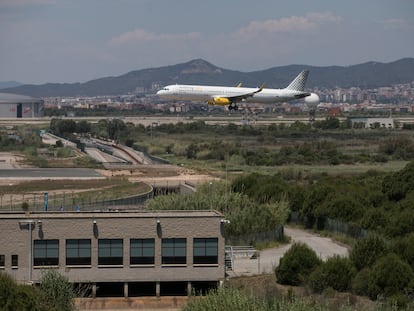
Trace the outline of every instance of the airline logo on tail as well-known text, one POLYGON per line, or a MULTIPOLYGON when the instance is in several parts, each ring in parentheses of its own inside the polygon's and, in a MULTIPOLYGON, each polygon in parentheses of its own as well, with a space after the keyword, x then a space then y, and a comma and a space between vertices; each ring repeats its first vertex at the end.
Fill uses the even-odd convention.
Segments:
POLYGON ((309 71, 308 70, 304 70, 285 88, 291 90, 299 91, 303 92, 305 88, 306 83, 309 73, 309 71))

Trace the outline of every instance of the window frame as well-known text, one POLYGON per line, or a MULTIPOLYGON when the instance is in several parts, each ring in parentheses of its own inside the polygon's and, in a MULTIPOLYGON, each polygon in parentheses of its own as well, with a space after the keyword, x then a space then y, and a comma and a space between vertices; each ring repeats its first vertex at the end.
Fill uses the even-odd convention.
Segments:
POLYGON ((19 266, 18 259, 18 255, 16 254, 12 254, 11 257, 11 262, 12 268, 17 268, 19 266))
POLYGON ((65 247, 66 252, 65 254, 66 266, 90 266, 91 264, 91 239, 66 239, 66 249, 65 247), (77 256, 70 256, 67 254, 71 254, 71 251, 77 252, 77 256), (81 253, 86 252, 84 251, 88 252, 88 256, 82 256, 81 253), (85 244, 83 244, 83 243, 85 242, 89 242, 85 244), (68 246, 72 246, 69 249, 68 246))
POLYGON ((130 240, 130 265, 155 265, 155 238, 134 238, 130 240), (142 255, 136 255, 135 252, 137 252, 142 255), (143 256, 149 252, 149 256, 143 256))
POLYGON ((57 239, 50 239, 48 240, 34 240, 33 263, 35 267, 46 266, 58 266, 59 264, 59 240, 57 239), (36 253, 44 250, 45 256, 43 257, 37 257, 36 253), (44 244, 44 248, 37 249, 37 245, 40 246, 42 245, 40 244, 44 244), (53 255, 49 253, 55 253, 57 250, 57 257, 55 256, 51 256, 53 255))
POLYGON ((117 238, 115 239, 99 239, 98 242, 98 266, 123 266, 124 255, 123 254, 124 247, 123 246, 123 239, 121 238, 117 238), (102 256, 102 252, 106 252, 105 251, 109 252, 108 256, 102 256), (119 251, 120 251, 121 256, 116 256, 112 253, 119 253, 119 251), (120 243, 120 250, 119 249, 119 247, 117 247, 116 243, 120 243), (104 244, 108 243, 109 241, 109 244, 105 245, 104 244))
POLYGON ((162 265, 187 265, 187 242, 186 238, 162 238, 162 249, 161 253, 162 261, 162 265), (184 254, 179 254, 183 252, 184 250, 184 254), (180 246, 181 243, 184 246, 180 246))
POLYGON ((193 238, 193 265, 218 265, 218 238, 212 237, 208 238, 193 238))
POLYGON ((5 268, 6 260, 6 256, 4 254, 0 254, 0 269, 4 269, 5 268))

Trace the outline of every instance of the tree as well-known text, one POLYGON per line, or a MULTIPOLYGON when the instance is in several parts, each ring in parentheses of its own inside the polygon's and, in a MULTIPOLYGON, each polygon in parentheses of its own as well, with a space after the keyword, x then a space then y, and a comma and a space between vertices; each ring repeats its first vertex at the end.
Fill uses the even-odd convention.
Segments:
POLYGON ((308 281, 309 286, 316 292, 321 292, 326 288, 330 287, 338 291, 346 291, 351 288, 352 281, 356 274, 356 270, 349 258, 342 257, 338 256, 335 256, 330 258, 315 269, 311 274, 308 281))
POLYGON ((75 294, 72 285, 67 278, 61 275, 55 270, 46 270, 42 275, 41 279, 40 288, 49 304, 55 306, 56 310, 65 311, 70 311, 74 310, 73 298, 75 298, 75 294))
POLYGON ((372 266, 378 258, 382 257, 386 252, 386 247, 385 243, 382 238, 376 235, 369 235, 368 237, 358 240, 353 248, 350 253, 350 258, 353 263, 358 271, 363 269, 363 268, 372 266))
POLYGON ((378 296, 382 294, 386 297, 390 297, 413 289, 411 288, 414 275, 410 266, 396 255, 391 253, 379 259, 376 264, 372 268, 370 275, 369 273, 368 290, 368 294, 371 299, 377 299, 378 296))
POLYGON ((387 195, 390 200, 397 201, 401 200, 406 197, 407 193, 414 190, 414 162, 410 162, 404 169, 386 177, 383 182, 383 192, 387 195))
POLYGON ((317 267, 321 264, 321 260, 317 256, 315 252, 304 243, 294 243, 288 251, 284 255, 280 260, 279 264, 275 271, 277 282, 281 284, 292 285, 299 285, 304 283, 311 272, 317 267))
POLYGON ((55 134, 59 136, 63 136, 74 133, 76 130, 76 123, 74 120, 70 119, 65 120, 57 119, 52 119, 51 122, 50 126, 50 130, 55 134))
POLYGON ((410 264, 412 269, 414 269, 414 232, 396 241, 393 247, 393 251, 398 255, 404 260, 410 264))
POLYGON ((0 272, 0 310, 5 311, 25 310, 38 311, 45 311, 50 310, 47 306, 42 303, 41 295, 38 291, 36 287, 25 285, 18 285, 11 276, 5 273, 0 272))
POLYGON ((108 137, 111 139, 119 139, 121 133, 126 127, 125 123, 121 120, 119 119, 112 119, 114 120, 110 120, 107 124, 107 129, 108 137))
POLYGON ((332 117, 328 117, 323 121, 318 121, 314 122, 313 126, 316 128, 325 129, 323 130, 332 129, 338 129, 340 126, 340 121, 338 118, 332 117))
POLYGON ((88 121, 84 120, 80 120, 82 121, 77 122, 76 127, 76 132, 81 134, 85 134, 91 132, 91 125, 88 121))
POLYGON ((195 143, 191 143, 186 149, 186 154, 188 159, 195 159, 198 151, 198 147, 195 143))

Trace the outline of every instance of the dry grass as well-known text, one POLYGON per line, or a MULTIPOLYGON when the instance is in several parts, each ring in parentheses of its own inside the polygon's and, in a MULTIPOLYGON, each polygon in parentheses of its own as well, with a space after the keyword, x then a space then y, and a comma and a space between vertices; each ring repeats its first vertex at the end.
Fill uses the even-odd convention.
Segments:
POLYGON ((368 310, 374 307, 375 303, 367 298, 348 293, 342 293, 331 290, 327 290, 321 295, 312 294, 310 290, 306 287, 300 286, 287 286, 276 283, 276 277, 272 274, 267 274, 265 275, 261 275, 245 277, 232 278, 226 281, 226 285, 236 288, 243 291, 247 294, 253 294, 258 297, 267 298, 283 297, 288 298, 296 297, 301 298, 309 298, 314 301, 328 306, 330 310, 338 310, 340 306, 346 306, 344 305, 354 306, 358 310, 368 310))

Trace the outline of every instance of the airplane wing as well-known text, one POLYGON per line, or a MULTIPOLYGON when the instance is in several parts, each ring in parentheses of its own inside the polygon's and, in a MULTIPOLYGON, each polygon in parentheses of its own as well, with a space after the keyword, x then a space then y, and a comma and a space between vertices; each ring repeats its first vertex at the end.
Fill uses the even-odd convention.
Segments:
POLYGON ((219 99, 217 98, 227 99, 230 103, 234 103, 239 102, 247 98, 254 96, 254 94, 258 93, 262 91, 265 85, 266 84, 262 84, 258 89, 252 92, 247 93, 234 96, 218 96, 214 98, 219 99))

